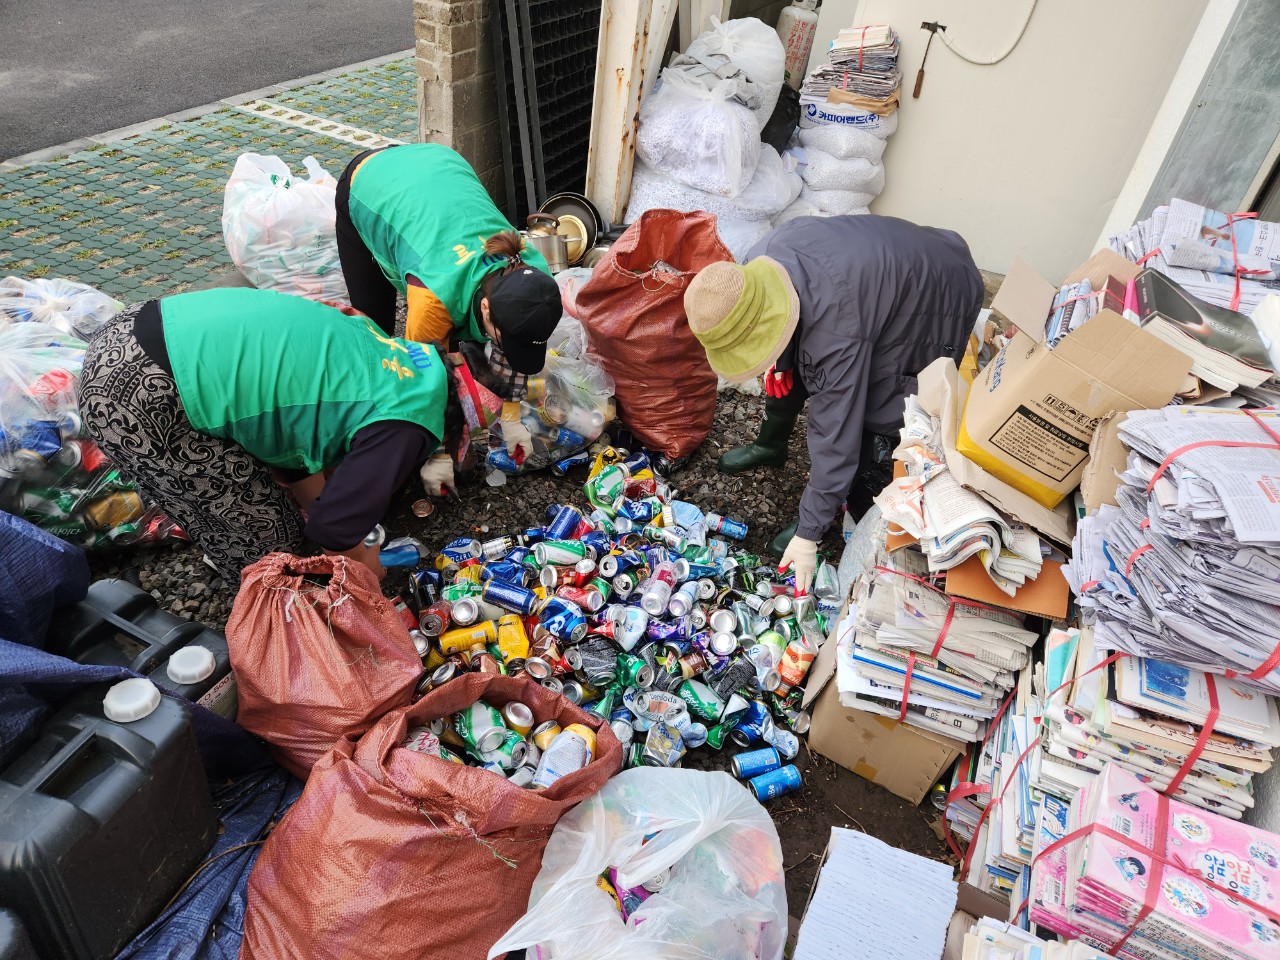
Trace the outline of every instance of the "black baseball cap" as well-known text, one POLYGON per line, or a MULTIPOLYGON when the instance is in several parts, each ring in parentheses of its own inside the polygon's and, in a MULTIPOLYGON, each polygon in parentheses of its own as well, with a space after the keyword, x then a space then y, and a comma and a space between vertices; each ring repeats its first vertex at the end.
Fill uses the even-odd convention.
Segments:
POLYGON ((553 277, 541 270, 521 264, 513 270, 495 277, 487 295, 490 309, 490 318, 501 334, 501 350, 512 369, 518 374, 531 375, 539 373, 544 367, 548 340, 561 319, 562 307, 559 288, 553 277))

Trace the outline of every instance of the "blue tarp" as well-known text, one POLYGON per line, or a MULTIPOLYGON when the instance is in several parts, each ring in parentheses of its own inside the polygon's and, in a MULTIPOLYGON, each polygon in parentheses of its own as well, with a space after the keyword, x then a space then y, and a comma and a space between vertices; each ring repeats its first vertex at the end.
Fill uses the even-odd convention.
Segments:
POLYGON ((86 556, 81 549, 57 538, 10 514, 0 510, 0 637, 31 646, 43 646, 45 634, 53 609, 84 599, 89 582, 89 570, 86 556))

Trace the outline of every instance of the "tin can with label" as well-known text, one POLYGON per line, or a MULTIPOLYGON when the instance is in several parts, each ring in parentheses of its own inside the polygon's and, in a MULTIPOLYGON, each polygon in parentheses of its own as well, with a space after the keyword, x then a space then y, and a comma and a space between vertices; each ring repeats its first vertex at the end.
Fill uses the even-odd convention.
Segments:
POLYGON ((496 641, 497 637, 496 626, 493 621, 486 621, 472 626, 459 628, 447 631, 440 636, 440 649, 446 656, 467 651, 477 645, 483 646, 496 641))
POLYGON ((437 637, 450 627, 451 620, 451 605, 446 601, 440 600, 424 609, 419 618, 419 628, 427 637, 437 637))
POLYGON ((622 501, 626 483, 629 478, 629 471, 621 465, 616 464, 605 467, 587 481, 583 489, 588 501, 595 507, 610 513, 617 513, 622 501))
POLYGON ((762 731, 762 740, 777 749, 783 758, 789 760, 795 758, 798 754, 800 745, 798 737, 792 731, 781 729, 776 725, 770 716, 762 731))
POLYGON ((475 597, 461 597, 451 603, 450 611, 452 623, 455 628, 469 627, 474 625, 480 621, 480 607, 475 597))
POLYGON ((480 542, 473 538, 460 537, 451 541, 442 549, 441 554, 458 564, 471 560, 478 560, 483 554, 480 542))
POLYGON ((646 635, 649 639, 660 641, 689 639, 694 633, 691 617, 680 617, 669 620, 657 620, 651 618, 646 628, 646 635))
POLYGON ((454 728, 470 750, 480 753, 495 749, 504 741, 508 732, 500 712, 493 706, 483 701, 477 701, 458 712, 454 728))
POLYGON ((756 699, 748 702, 747 710, 739 720, 730 733, 730 739, 736 744, 745 747, 754 745, 763 739, 766 724, 772 725, 766 705, 756 699))
POLYGON ((573 603, 554 596, 541 608, 540 617, 542 626, 555 637, 571 642, 580 641, 587 633, 588 625, 582 609, 573 603))
POLYGON ((602 638, 589 638, 588 640, 569 650, 566 654, 566 659, 574 671, 593 685, 600 686, 613 682, 617 674, 618 659, 611 642, 602 638))
POLYGON ((532 742, 541 750, 545 751, 557 734, 561 733, 561 728, 556 721, 547 721, 533 728, 531 738, 532 742))
POLYGON ((557 565, 545 565, 539 572, 538 579, 540 585, 550 590, 554 590, 562 586, 573 585, 575 578, 575 568, 571 566, 557 565))
POLYGON ((657 722, 649 731, 645 741, 643 756, 644 766, 672 767, 683 757, 687 749, 679 732, 675 727, 663 722, 657 722))
POLYGON ((751 789, 757 800, 762 802, 799 789, 802 784, 800 773, 794 765, 788 764, 777 769, 747 780, 747 786, 751 789))
POLYGON ((736 691, 754 687, 756 676, 755 668, 749 661, 738 659, 732 661, 716 676, 709 683, 713 691, 722 698, 726 699, 736 691))
POLYGON ((597 591, 574 586, 561 586, 555 591, 555 596, 568 601, 588 612, 595 613, 603 607, 605 598, 597 591))
POLYGON ((523 765, 526 759, 528 747, 523 736, 514 730, 508 730, 498 746, 493 749, 481 752, 479 758, 487 763, 498 763, 504 771, 511 771, 523 765))
POLYGON ((693 608, 698 598, 698 590, 697 581, 687 581, 678 588, 668 602, 667 611, 672 617, 679 618, 687 616, 693 608))
POLYGON ((544 749, 532 785, 537 788, 546 788, 563 777, 590 764, 594 756, 596 745, 595 733, 590 728, 580 724, 571 724, 559 733, 544 749))
POLYGON ((575 679, 566 679, 561 682, 561 694, 568 700, 575 705, 581 705, 585 699, 584 687, 582 683, 575 679))
MULTIPOLYGON (((690 650, 678 658, 677 662, 683 679, 690 680, 700 675, 708 669, 709 663, 700 651, 690 650)), ((713 716, 707 719, 715 719, 713 716)))
POLYGON ((482 598, 487 602, 522 615, 531 615, 536 609, 539 603, 538 599, 532 590, 514 583, 493 579, 484 584, 482 590, 482 598))
POLYGON ((497 657, 485 647, 477 645, 471 648, 468 653, 470 669, 478 673, 500 675, 505 672, 497 657))
POLYGON ((617 681, 624 686, 632 686, 647 690, 653 685, 654 677, 654 669, 641 658, 632 654, 622 653, 617 656, 616 665, 616 671, 617 681))
POLYGON ((573 566, 587 555, 586 545, 578 540, 547 540, 535 545, 533 549, 533 554, 539 566, 554 565, 573 566))
POLYGON ((777 750, 771 747, 765 747, 760 749, 736 755, 731 759, 731 768, 734 776, 740 779, 750 779, 780 768, 783 764, 782 759, 777 750))
POLYGON ((688 679, 676 690, 678 694, 688 706, 691 713, 701 718, 713 721, 717 720, 725 710, 726 704, 710 687, 700 681, 688 679))
POLYGON ((512 673, 523 669, 530 653, 530 645, 523 622, 520 617, 514 614, 509 614, 500 618, 496 624, 496 641, 503 662, 512 673))
POLYGON ((565 540, 571 538, 583 518, 581 513, 573 507, 568 505, 560 505, 554 515, 549 517, 545 533, 546 538, 552 540, 565 540))
POLYGON ((551 666, 544 660, 538 657, 531 656, 522 663, 522 671, 524 675, 540 683, 552 677, 554 672, 551 666))
POLYGON ((744 540, 748 534, 748 526, 744 523, 724 517, 717 513, 707 513, 706 520, 708 530, 713 533, 718 533, 739 541, 744 540))
POLYGON ((513 785, 523 788, 529 788, 532 786, 535 773, 535 768, 527 765, 523 765, 510 772, 507 778, 513 785))
POLYGON ((519 562, 508 558, 503 560, 489 561, 481 566, 481 582, 496 580, 522 586, 527 586, 530 570, 519 562))

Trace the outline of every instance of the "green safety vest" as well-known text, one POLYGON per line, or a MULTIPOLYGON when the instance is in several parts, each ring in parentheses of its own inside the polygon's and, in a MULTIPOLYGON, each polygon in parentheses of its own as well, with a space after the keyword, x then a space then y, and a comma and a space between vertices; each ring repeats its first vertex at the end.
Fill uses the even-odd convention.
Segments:
POLYGON ((355 433, 378 421, 401 420, 419 424, 439 441, 443 435, 448 374, 435 348, 389 337, 370 321, 303 298, 265 290, 228 288, 177 294, 159 300, 164 336, 178 391, 189 422, 200 432, 235 441, 254 457, 270 465, 316 472, 337 465, 349 451, 355 433))
MULTIPOLYGON (((439 144, 408 144, 385 149, 366 158, 350 180, 349 209, 352 222, 389 281, 404 295, 409 274, 418 278, 446 308, 456 330, 468 339, 487 340, 471 307, 482 278, 504 265, 504 259, 483 253, 486 238, 513 228, 491 199, 473 169, 459 153, 439 144)), ((528 265, 551 273, 543 256, 527 244, 521 256, 528 265)))

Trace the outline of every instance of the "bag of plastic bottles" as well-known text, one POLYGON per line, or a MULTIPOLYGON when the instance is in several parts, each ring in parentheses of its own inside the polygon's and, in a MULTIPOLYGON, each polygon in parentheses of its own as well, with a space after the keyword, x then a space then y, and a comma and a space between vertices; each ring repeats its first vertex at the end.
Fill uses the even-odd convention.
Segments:
POLYGON ((25 279, 12 276, 0 280, 0 320, 16 323, 33 322, 46 324, 63 334, 87 341, 110 319, 124 307, 123 303, 85 284, 60 278, 25 279))
POLYGON ((267 839, 249 882, 241 960, 348 960, 352 958, 482 960, 498 935, 524 911, 529 890, 543 862, 543 849, 558 820, 569 809, 596 793, 621 766, 622 747, 606 722, 529 679, 474 673, 446 682, 412 705, 389 713, 361 737, 345 736, 315 765, 301 798, 267 839), (482 700, 498 709, 516 700, 527 706, 534 724, 585 725, 596 733, 592 760, 541 789, 526 788, 489 768, 468 766, 424 751, 422 741, 410 742, 412 730, 437 723, 482 700))
POLYGON ((726 774, 687 769, 642 767, 626 770, 560 820, 547 845, 526 913, 489 951, 489 959, 525 947, 531 956, 574 960, 781 960, 788 929, 784 873, 779 839, 771 817, 743 785, 726 774))
POLYGON ((185 538, 181 531, 157 508, 144 501, 131 481, 122 476, 85 432, 77 408, 78 389, 86 342, 60 331, 73 320, 65 313, 57 326, 35 321, 0 325, 0 509, 19 516, 55 535, 86 548, 185 538))
POLYGON ((316 299, 350 303, 338 255, 335 225, 335 201, 337 182, 310 156, 304 159, 307 179, 294 177, 283 160, 276 156, 241 154, 225 187, 222 223, 225 242, 231 259, 253 286, 316 299))

